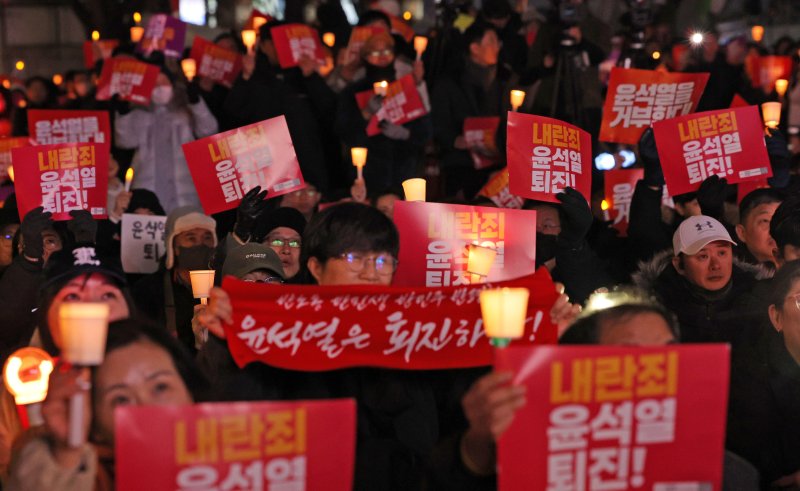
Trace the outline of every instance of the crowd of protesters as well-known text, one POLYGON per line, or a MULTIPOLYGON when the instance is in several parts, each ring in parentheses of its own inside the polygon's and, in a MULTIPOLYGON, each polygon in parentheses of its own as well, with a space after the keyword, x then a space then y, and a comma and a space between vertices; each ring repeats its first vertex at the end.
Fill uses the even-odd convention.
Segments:
MULTIPOLYGON (((391 213, 406 178, 427 177, 434 201, 496 206, 477 194, 491 176, 505 166, 505 128, 511 88, 528 93, 520 111, 571 120, 567 102, 580 105, 578 124, 592 134, 597 154, 604 144, 597 142, 605 84, 629 32, 613 37, 587 12, 577 24, 564 26, 555 8, 548 17, 532 9, 517 13, 508 0, 483 0, 481 9, 464 9, 472 24, 438 28, 421 60, 407 40, 393 32, 387 0, 361 12, 359 24, 384 28, 368 39, 357 57, 347 56, 348 24, 337 2, 322 3, 317 14, 320 31, 337 34, 326 67, 304 58, 296 68, 280 68, 270 30, 282 23, 274 19, 261 26, 254 54, 245 54, 242 73, 231 87, 183 77, 178 60, 151 55, 146 61, 161 66, 150 106, 94 99, 102 62, 93 70, 69 72, 57 88, 46 78, 31 77, 22 88, 0 89, 11 110, 12 136, 26 136, 28 109, 88 109, 109 111, 114 131, 107 220, 94 220, 86 211, 73 211, 71 220, 55 222, 41 207, 19 217, 10 179, 0 189, 6 203, 0 211, 0 349, 3 359, 21 346, 38 345, 56 357, 60 349, 57 308, 64 302, 104 302, 111 305, 106 360, 89 374, 76 368, 54 371, 43 410, 45 427, 23 433, 5 394, 0 421, 0 468, 7 489, 113 489, 113 408, 120 405, 184 404, 202 400, 291 400, 353 397, 359 405, 355 485, 356 490, 495 489, 496 441, 523 405, 536 403, 536 396, 510 383, 511 375, 488 368, 423 372, 365 368, 320 372, 297 372, 255 363, 238 369, 227 348, 224 325, 232 322, 232 303, 223 288, 213 288, 208 305, 196 305, 188 271, 211 268, 249 282, 333 285, 391 285, 401 243, 391 213), (259 188, 250 189, 236 209, 209 217, 202 211, 181 144, 280 115, 284 115, 307 187, 274 199, 259 188), (121 214, 166 215, 166 254, 157 273, 126 276, 119 267, 121 214), (382 120, 377 136, 367 136, 367 123, 381 106, 377 94, 361 109, 354 94, 410 73, 429 114, 403 125, 382 120), (477 171, 464 140, 464 119, 479 116, 500 117, 494 165, 477 171), (90 444, 76 449, 66 445, 67 400, 78 391, 92 391, 90 444), (580 101, 567 101, 557 69, 564 59, 562 36, 569 36, 582 88, 580 101), (350 147, 367 147, 368 158, 361 181, 349 160, 350 147), (120 180, 128 166, 135 170, 134 189, 125 192, 120 180), (320 203, 337 203, 319 212, 320 203)), ((796 164, 800 149, 800 86, 794 73, 784 104, 784 125, 765 138, 774 178, 736 203, 736 187, 715 176, 705 180, 697 192, 674 196, 674 209, 662 204, 664 176, 651 129, 645 132, 635 150, 644 174, 633 194, 627 238, 619 236, 596 208, 570 187, 558 196, 559 204, 526 201, 522 208, 537 211, 536 266, 546 267, 564 289, 551 312, 564 344, 658 346, 670 343, 730 343, 732 356, 725 462, 726 489, 800 488, 800 196, 796 164), (579 317, 580 307, 595 291, 625 285, 642 301, 579 317)), ((664 7, 645 30, 646 69, 711 73, 697 111, 728 108, 736 94, 752 105, 779 98, 773 90, 752 85, 744 65, 749 54, 792 55, 796 67, 799 44, 788 37, 769 47, 739 34, 723 36, 709 30, 701 46, 687 48, 685 36, 669 37, 669 7, 664 7)), ((246 53, 237 33, 220 34, 214 42, 225 49, 246 53)), ((602 197, 603 172, 593 169, 593 195, 602 197)), ((113 56, 138 56, 123 44, 113 56)))

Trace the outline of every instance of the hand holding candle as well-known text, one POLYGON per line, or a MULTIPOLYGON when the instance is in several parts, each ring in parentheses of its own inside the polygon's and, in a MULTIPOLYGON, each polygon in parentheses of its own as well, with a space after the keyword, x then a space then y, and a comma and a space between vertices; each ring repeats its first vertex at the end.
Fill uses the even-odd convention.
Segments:
POLYGON ((201 299, 201 304, 206 305, 210 290, 213 289, 215 272, 214 270, 198 270, 194 271, 190 271, 190 278, 192 287, 193 297, 201 299))
POLYGON ((527 307, 529 295, 529 290, 525 288, 501 288, 497 289, 485 290, 480 292, 480 303, 485 333, 491 339, 493 346, 504 347, 508 345, 512 339, 517 339, 524 335, 525 322, 527 314, 527 307))
POLYGON ((787 79, 779 79, 775 81, 775 88, 776 92, 780 98, 783 98, 788 88, 789 83, 787 79))
POLYGON ((134 26, 130 28, 130 36, 131 42, 135 44, 140 42, 143 36, 144 32, 144 28, 140 26, 134 26))
POLYGON ((252 54, 256 43, 256 31, 251 29, 246 29, 241 32, 241 35, 243 43, 247 48, 248 54, 252 54))
POLYGON ((25 406, 28 419, 29 426, 40 426, 43 422, 41 415, 41 402, 47 397, 49 382, 49 377, 54 367, 52 358, 41 349, 32 347, 25 347, 13 353, 6 361, 3 372, 5 384, 9 392, 14 396, 15 402, 18 406, 25 406))
POLYGON ((427 47, 428 42, 428 38, 424 36, 414 36, 414 48, 416 52, 417 56, 417 60, 420 60, 423 54, 427 47))
POLYGON ((357 169, 357 179, 363 180, 363 167, 365 166, 367 157, 367 148, 361 147, 353 147, 351 150, 351 156, 353 164, 357 169))
POLYGON ((526 95, 524 91, 520 90, 511 90, 510 95, 510 102, 512 106, 512 109, 515 113, 523 103, 526 95))
POLYGON ((373 83, 374 94, 385 97, 387 93, 388 86, 388 82, 386 81, 382 81, 378 82, 373 83))
POLYGON ((333 48, 335 44, 335 34, 331 32, 327 32, 323 34, 322 40, 325 45, 331 48, 333 48))
POLYGON ((769 129, 778 129, 781 113, 781 103, 777 102, 768 102, 761 105, 762 111, 762 115, 765 126, 769 129))
POLYGON ((126 172, 124 186, 125 192, 130 192, 130 189, 134 175, 134 171, 133 168, 129 168, 126 172))
POLYGON ((196 61, 192 58, 186 58, 181 61, 181 67, 184 74, 189 82, 193 80, 196 75, 196 61))

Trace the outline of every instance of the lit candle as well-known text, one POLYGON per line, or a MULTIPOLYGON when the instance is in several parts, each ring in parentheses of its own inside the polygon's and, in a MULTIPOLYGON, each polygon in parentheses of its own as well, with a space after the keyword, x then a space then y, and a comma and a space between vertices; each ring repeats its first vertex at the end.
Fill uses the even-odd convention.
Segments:
POLYGON ((54 364, 52 358, 44 351, 38 348, 26 347, 15 351, 6 361, 3 372, 5 385, 10 393, 14 396, 15 402, 18 406, 24 406, 28 417, 28 426, 41 426, 44 422, 41 413, 41 402, 46 398, 49 384, 49 375, 53 370, 54 364))
POLYGON ((139 43, 143 36, 144 32, 144 28, 140 26, 134 26, 130 28, 130 38, 132 43, 139 43))
POLYGON ((610 215, 608 210, 610 209, 610 203, 606 199, 602 199, 600 207, 603 212, 603 216, 605 221, 609 221, 610 219, 610 215))
POLYGON ((15 64, 15 66, 16 70, 20 71, 24 70, 25 66, 25 62, 22 60, 18 60, 15 64))
POLYGON ((428 38, 424 36, 414 36, 414 48, 416 52, 418 61, 422 55, 425 50, 426 50, 428 42, 428 38))
POLYGON ((95 30, 93 32, 92 30, 91 37, 92 41, 97 41, 100 39, 100 35, 99 31, 95 30))
POLYGON ((328 32, 323 34, 323 43, 329 47, 333 47, 335 43, 335 34, 331 32, 328 32))
POLYGON ((192 58, 186 58, 181 61, 181 66, 184 73, 186 77, 189 81, 192 81, 196 74, 196 61, 192 58))
POLYGON ((419 178, 414 178, 403 181, 402 184, 406 199, 406 201, 415 201, 426 202, 426 183, 425 179, 419 178))
POLYGON ((13 166, 9 166, 7 170, 8 176, 12 183, 14 182, 14 171, 13 166))
POLYGON ((124 186, 125 192, 130 192, 130 189, 132 181, 134 176, 134 172, 133 168, 129 168, 126 172, 125 177, 125 181, 124 186))
POLYGON ((383 96, 385 97, 387 93, 388 86, 388 82, 386 81, 381 81, 379 82, 375 82, 373 85, 374 93, 377 95, 383 96))
POLYGON ((496 257, 497 252, 494 248, 482 246, 478 244, 468 244, 468 257, 467 272, 471 273, 471 283, 481 283, 488 275, 496 257))
POLYGON ((57 85, 55 86, 60 86, 63 82, 63 76, 60 74, 54 74, 52 78, 53 84, 57 85))
POLYGON ((253 22, 252 20, 253 28, 255 31, 259 31, 262 25, 263 26, 267 21, 267 19, 263 17, 255 16, 257 17, 253 17, 253 22))
POLYGON ((243 42, 247 48, 248 53, 252 53, 256 42, 256 31, 251 29, 246 29, 248 30, 243 30, 241 34, 243 42))
POLYGON ((529 290, 525 288, 502 288, 480 291, 480 304, 485 334, 490 338, 493 345, 497 347, 506 347, 512 339, 517 339, 524 335, 525 322, 527 315, 527 306, 529 295, 529 290))
POLYGON ((141 22, 142 18, 141 14, 138 12, 134 12, 133 14, 133 18, 134 22, 138 25, 141 22))
POLYGON ((521 90, 511 90, 510 95, 510 100, 512 107, 512 109, 515 113, 522 104, 525 98, 525 92, 521 90))
POLYGON ((783 98, 788 88, 788 83, 789 83, 787 79, 779 79, 775 81, 775 89, 779 97, 783 98))
POLYGON ((759 43, 762 41, 764 34, 764 27, 760 25, 755 25, 751 27, 751 36, 753 40, 757 43, 759 43))
POLYGON ((351 150, 351 156, 353 165, 357 167, 357 177, 359 180, 363 179, 363 167, 365 166, 367 157, 367 148, 361 147, 352 147, 351 150))
POLYGON ((192 287, 193 297, 201 299, 201 304, 206 305, 210 290, 213 286, 214 282, 215 270, 197 270, 193 271, 190 271, 190 278, 192 287))
POLYGON ((781 103, 777 102, 769 102, 761 104, 763 120, 766 127, 770 129, 776 129, 779 124, 781 112, 781 103))

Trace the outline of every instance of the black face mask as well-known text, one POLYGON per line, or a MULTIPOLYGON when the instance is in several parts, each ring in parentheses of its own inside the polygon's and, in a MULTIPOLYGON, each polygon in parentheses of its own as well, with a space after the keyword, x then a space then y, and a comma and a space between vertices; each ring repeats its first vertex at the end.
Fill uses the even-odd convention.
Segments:
POLYGON ((557 235, 544 234, 540 233, 536 233, 536 265, 537 269, 547 261, 555 257, 557 246, 557 235))
POLYGON ((209 264, 212 258, 214 252, 214 248, 204 245, 189 247, 179 247, 176 256, 176 268, 189 271, 196 270, 205 270, 210 268, 209 264))
POLYGON ((395 72, 394 61, 385 67, 381 67, 367 63, 365 63, 366 75, 366 79, 372 81, 380 81, 384 80, 391 81, 395 80, 395 72))

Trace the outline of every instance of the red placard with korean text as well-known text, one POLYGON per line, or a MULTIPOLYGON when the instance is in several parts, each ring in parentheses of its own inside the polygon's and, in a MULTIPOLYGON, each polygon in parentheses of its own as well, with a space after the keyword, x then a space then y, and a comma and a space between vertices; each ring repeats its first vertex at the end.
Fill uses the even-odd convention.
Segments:
POLYGON ((601 141, 637 144, 644 130, 654 122, 688 114, 695 110, 708 80, 709 73, 681 73, 619 68, 613 68, 605 101, 599 138, 601 141))
POLYGON ((109 146, 91 143, 68 143, 64 144, 31 146, 12 149, 12 159, 14 166, 16 192, 20 218, 24 217, 27 212, 42 205, 45 211, 53 214, 53 220, 71 220, 69 212, 73 210, 87 210, 96 218, 104 219, 107 215, 107 190, 109 162, 109 146))
POLYGON ((109 100, 115 94, 119 94, 120 99, 144 105, 149 105, 152 93, 159 71, 159 67, 128 58, 115 57, 107 60, 104 64, 100 79, 98 83, 96 100, 109 100))
POLYGON ((616 229, 621 237, 627 236, 627 232, 630 208, 632 198, 636 185, 639 180, 643 179, 644 173, 644 169, 616 169, 604 172, 604 183, 605 199, 609 204, 607 220, 612 220, 612 227, 616 229))
POLYGON ((575 126, 555 119, 514 112, 508 112, 507 159, 510 178, 510 191, 515 195, 531 199, 560 203, 555 196, 569 186, 577 190, 589 201, 591 197, 591 170, 592 163, 591 138, 589 133, 575 126))
MULTIPOLYGON (((369 121, 367 127, 367 136, 374 136, 380 134, 379 121, 386 120, 392 123, 401 125, 424 116, 427 112, 417 89, 413 76, 408 74, 388 84, 386 95, 379 110, 369 121)), ((365 108, 370 99, 374 95, 374 91, 368 90, 356 94, 357 103, 360 109, 365 108)))
POLYGON ((464 119, 463 129, 464 139, 471 155, 475 169, 479 170, 490 167, 497 164, 499 160, 498 149, 496 143, 496 137, 498 128, 500 121, 500 117, 468 117, 464 119))
POLYGON ((355 453, 356 419, 356 402, 351 399, 333 399, 320 401, 207 403, 188 406, 122 406, 114 412, 117 491, 205 489, 343 491, 352 489, 355 453), (159 435, 159 443, 154 445, 153 435, 159 435))
POLYGON ((493 349, 484 334, 479 302, 479 290, 492 287, 524 287, 530 290, 524 337, 513 341, 512 345, 556 343, 557 327, 551 323, 549 312, 558 295, 547 270, 541 267, 535 274, 506 282, 441 288, 376 286, 372 285, 330 286, 270 285, 241 281, 229 276, 224 279, 222 287, 230 296, 234 314, 234 324, 225 326, 227 343, 234 360, 240 368, 251 362, 260 362, 289 370, 320 371, 359 366, 415 370, 450 369, 492 365, 493 349))
POLYGON ((264 20, 264 23, 268 22, 275 19, 273 17, 258 10, 254 8, 251 12, 247 20, 244 25, 243 29, 251 29, 251 30, 255 28, 254 21, 255 18, 259 18, 264 20))
POLYGON ((38 144, 51 144, 81 142, 81 143, 90 142, 101 144, 110 145, 112 137, 108 111, 64 110, 42 110, 28 109, 28 128, 30 137, 38 144))
POLYGON ((317 32, 315 29, 303 24, 287 24, 271 28, 272 39, 277 53, 279 63, 282 68, 288 68, 297 66, 300 59, 305 56, 315 59, 321 65, 325 65, 325 53, 317 32))
POLYGON ((137 51, 148 56, 155 51, 163 52, 165 56, 175 58, 181 58, 184 47, 187 27, 186 23, 176 18, 166 14, 157 14, 150 17, 142 38, 137 46, 137 51))
POLYGON ((237 207, 245 193, 256 186, 269 190, 269 197, 275 197, 300 189, 305 186, 284 115, 184 144, 183 151, 202 205, 207 215, 237 207))
POLYGON ((707 344, 660 347, 553 346, 515 347, 496 351, 495 369, 514 372, 514 383, 525 386, 529 395, 527 404, 519 410, 498 443, 498 490, 503 491, 526 489, 579 489, 589 491, 615 489, 720 491, 722 477, 729 369, 729 346, 707 344))
POLYGON ((16 148, 25 147, 31 145, 31 141, 26 137, 10 137, 6 138, 0 138, 0 182, 4 182, 8 177, 8 168, 12 163, 12 149, 16 148))
POLYGON ((211 80, 227 87, 231 87, 235 81, 242 69, 242 65, 241 56, 237 53, 223 48, 198 36, 195 36, 190 54, 190 57, 195 60, 197 69, 197 75, 211 80))
POLYGON ((111 57, 114 50, 119 44, 119 41, 114 39, 107 39, 109 40, 85 41, 83 45, 84 67, 91 70, 99 60, 105 60, 111 57))
POLYGON ((763 134, 763 124, 756 105, 747 107, 704 112, 653 123, 654 135, 667 186, 672 196, 695 191, 708 176, 715 175, 726 178, 729 184, 756 179, 763 179, 773 176, 763 134))
POLYGON ((509 187, 509 173, 507 168, 506 168, 494 174, 479 192, 478 195, 486 197, 493 201, 498 207, 518 209, 523 206, 524 200, 518 196, 511 194, 509 187))
POLYGON ((356 26, 352 29, 347 48, 347 52, 348 62, 359 59, 361 49, 367 40, 371 37, 382 32, 386 32, 384 28, 379 26, 356 26))
POLYGON ((535 271, 536 211, 434 203, 397 201, 394 208, 393 219, 400 233, 400 257, 393 284, 400 286, 417 286, 440 287, 470 284, 470 275, 467 271, 467 245, 475 243, 496 249, 497 254, 488 277, 488 281, 502 281, 530 274, 535 271))
POLYGON ((758 57, 745 64, 749 74, 753 87, 763 87, 770 91, 774 90, 775 81, 779 79, 792 80, 792 69, 793 65, 791 57, 787 56, 781 56, 771 55, 758 57))

